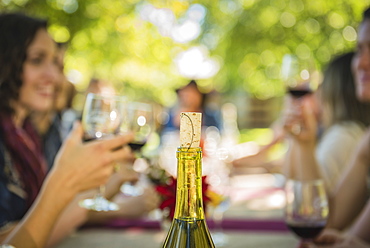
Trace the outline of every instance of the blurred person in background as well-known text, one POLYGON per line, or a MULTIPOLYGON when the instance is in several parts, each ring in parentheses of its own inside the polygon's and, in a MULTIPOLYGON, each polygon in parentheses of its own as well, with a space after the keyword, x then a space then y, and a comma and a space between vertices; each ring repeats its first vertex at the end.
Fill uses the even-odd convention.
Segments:
POLYGON ((131 159, 131 154, 124 149, 112 150, 112 148, 125 145, 133 138, 129 136, 82 144, 81 140, 82 130, 79 124, 72 136, 66 143, 60 155, 57 159, 56 166, 43 186, 48 170, 44 157, 40 138, 30 119, 31 114, 51 110, 57 86, 60 82, 61 76, 56 44, 47 32, 47 21, 15 13, 1 13, 0 18, 0 65, 0 139, 0 241, 4 240, 13 229, 16 235, 8 240, 12 244, 16 244, 20 247, 44 247, 46 243, 53 244, 73 231, 87 219, 87 211, 81 208, 74 208, 73 213, 69 209, 79 192, 90 189, 107 180, 113 169, 112 162, 131 159), (23 218, 20 229, 14 229, 23 218), (86 165, 80 165, 81 161, 86 161, 86 165), (24 215, 32 208, 28 216, 24 215), (37 198, 41 189, 42 195, 37 198))
POLYGON ((85 96, 90 93, 104 95, 115 95, 116 93, 116 91, 112 83, 107 80, 104 80, 96 78, 92 78, 89 83, 86 89, 85 90, 85 96))
MULTIPOLYGON (((369 234, 370 226, 370 204, 369 197, 370 187, 369 183, 370 169, 370 129, 368 129, 355 151, 349 165, 343 175, 330 199, 330 211, 329 220, 326 228, 322 234, 317 238, 316 242, 327 244, 340 243, 349 244, 348 247, 370 247, 370 238, 369 234), (365 246, 356 245, 351 245, 350 240, 357 242, 362 241, 366 242, 365 246)), ((370 103, 370 7, 363 12, 363 19, 358 29, 357 46, 357 50, 352 62, 352 69, 355 81, 357 98, 363 102, 370 103)))
POLYGON ((271 159, 270 156, 272 150, 278 145, 284 143, 285 139, 285 132, 282 126, 280 118, 269 127, 272 131, 273 135, 272 140, 266 145, 260 147, 256 153, 238 158, 231 161, 231 163, 235 172, 242 172, 246 168, 259 167, 263 168, 268 172, 273 173, 278 172, 276 173, 281 173, 281 169, 283 162, 284 158, 271 159))
MULTIPOLYGON (((319 96, 321 104, 321 122, 323 129, 323 133, 321 138, 317 141, 318 121, 312 110, 312 106, 304 98, 300 105, 294 104, 294 99, 290 109, 286 112, 285 121, 285 126, 289 139, 289 149, 286 156, 284 172, 287 178, 298 180, 312 180, 323 179, 330 199, 336 192, 336 186, 345 174, 356 150, 357 146, 360 142, 370 121, 369 120, 370 105, 357 100, 355 86, 351 71, 351 64, 353 53, 348 53, 334 59, 328 66, 324 74, 324 79, 319 91, 319 96), (299 132, 295 132, 292 127, 298 123, 302 126, 299 132)), ((330 211, 328 223, 329 228, 335 206, 329 200, 330 211)), ((351 238, 345 241, 354 244, 359 244, 363 241, 351 238)))
MULTIPOLYGON (((369 235, 370 225, 369 186, 367 182, 369 177, 370 155, 369 157, 370 143, 370 130, 368 129, 354 149, 344 142, 344 150, 352 149, 348 163, 342 173, 342 175, 337 181, 338 184, 332 189, 329 196, 330 212, 328 222, 325 229, 315 241, 320 244, 330 245, 332 247, 369 247, 370 243, 369 235)), ((364 13, 364 18, 359 28, 356 54, 353 58, 352 63, 352 70, 355 84, 354 93, 360 101, 366 103, 370 102, 370 11, 368 8, 364 13)), ((307 105, 303 104, 303 110, 300 117, 305 126, 299 134, 291 137, 296 140, 307 144, 303 146, 313 147, 315 141, 310 138, 316 127, 316 124, 309 110, 307 105)), ((320 167, 317 166, 316 159, 312 152, 304 152, 308 149, 300 149, 300 145, 294 147, 300 150, 296 153, 291 152, 291 161, 299 159, 299 166, 310 168, 304 176, 315 177, 321 177, 320 167)), ((369 119, 369 111, 362 114, 369 119)), ((335 155, 340 156, 341 151, 335 155)), ((287 126, 288 130, 292 127, 287 126)), ((293 162, 289 165, 293 166, 293 162)), ((295 171, 291 171, 293 175, 295 171)))
POLYGON ((75 86, 66 79, 64 72, 64 56, 66 48, 65 44, 58 43, 58 63, 60 70, 60 81, 56 88, 54 101, 50 109, 42 112, 34 112, 32 115, 32 121, 42 139, 43 150, 49 170, 53 164, 54 159, 64 140, 67 136, 72 127, 73 123, 77 118, 76 111, 72 108, 73 99, 77 92, 75 86))
POLYGON ((168 121, 164 124, 163 132, 170 131, 178 130, 180 123, 180 112, 198 112, 202 113, 202 125, 206 127, 212 126, 216 127, 220 130, 222 130, 222 118, 220 112, 220 110, 207 108, 205 104, 206 100, 207 94, 201 92, 195 80, 191 80, 188 84, 183 87, 176 90, 178 100, 176 105, 168 111, 168 121))
POLYGON ((290 107, 286 110, 285 121, 285 128, 289 135, 290 148, 287 154, 285 163, 287 167, 286 173, 288 178, 296 178, 295 170, 299 170, 294 166, 300 166, 310 168, 314 171, 317 166, 319 175, 324 179, 328 192, 332 193, 348 164, 357 144, 358 144, 365 131, 366 127, 370 124, 370 105, 359 101, 356 96, 355 87, 351 70, 351 64, 354 53, 350 52, 339 56, 333 59, 328 65, 324 73, 323 81, 318 91, 319 105, 321 110, 320 119, 316 117, 312 110, 311 103, 304 99, 300 100, 292 99, 290 107), (323 129, 322 138, 317 138, 319 123, 323 129), (298 132, 294 132, 293 128, 298 122, 302 129, 298 132), (311 118, 309 120, 305 119, 307 113, 311 118))
MULTIPOLYGON (((318 121, 319 121, 320 117, 320 106, 317 92, 310 92, 302 97, 296 98, 290 94, 286 94, 284 98, 284 105, 279 117, 269 127, 272 132, 272 138, 270 142, 266 145, 260 147, 256 153, 238 158, 232 160, 232 165, 235 171, 242 171, 246 168, 257 167, 262 168, 268 172, 273 173, 283 173, 283 165, 285 160, 286 150, 285 146, 287 146, 287 135, 286 131, 284 127, 284 118, 285 112, 289 110, 292 106, 292 102, 299 104, 301 100, 303 100, 309 103, 318 121), (271 155, 278 146, 282 146, 283 148, 280 156, 272 158, 271 159, 271 155)), ((321 126, 318 130, 317 136, 320 137, 321 133, 321 126)), ((306 87, 310 87, 306 84, 302 84, 306 87)))
MULTIPOLYGON (((203 158, 207 157, 204 145, 206 137, 206 129, 209 127, 216 128, 218 133, 222 132, 223 128, 221 110, 221 106, 217 106, 213 101, 211 109, 206 104, 208 95, 202 92, 195 80, 191 80, 188 84, 176 90, 177 100, 174 106, 171 107, 167 112, 167 118, 163 122, 163 127, 161 128, 159 154, 159 163, 162 168, 172 176, 176 176, 177 170, 173 165, 176 164, 176 150, 180 142, 179 130, 180 120, 180 114, 183 112, 197 112, 202 113, 202 135, 200 145, 203 149, 203 158)), ((206 169, 206 164, 204 161, 204 169, 206 169)))
POLYGON ((78 119, 78 111, 74 107, 74 99, 78 92, 75 86, 72 82, 68 80, 64 73, 64 60, 66 51, 68 48, 66 43, 58 43, 58 57, 62 74, 62 83, 58 89, 57 97, 55 100, 55 109, 57 113, 61 120, 61 136, 63 140, 66 137, 71 129, 75 120, 78 119))

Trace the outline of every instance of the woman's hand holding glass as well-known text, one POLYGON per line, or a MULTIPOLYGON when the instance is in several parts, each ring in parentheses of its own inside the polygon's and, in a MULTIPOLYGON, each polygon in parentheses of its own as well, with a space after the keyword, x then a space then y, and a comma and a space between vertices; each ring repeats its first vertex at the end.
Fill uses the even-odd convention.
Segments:
MULTIPOLYGON (((90 93, 87 96, 83 112, 82 123, 84 130, 84 140, 87 141, 98 139, 105 139, 113 136, 119 133, 120 127, 123 119, 126 118, 124 110, 126 102, 124 97, 120 96, 106 96, 90 93)), ((102 184, 99 188, 99 193, 92 199, 86 199, 80 202, 80 206, 91 210, 100 211, 105 211, 118 210, 118 205, 107 200, 104 196, 104 187, 102 184)), ((119 149, 123 146, 118 146, 113 149, 119 149)))
MULTIPOLYGON (((283 58, 281 70, 281 77, 285 84, 287 92, 291 98, 295 105, 300 105, 300 101, 304 99, 308 96, 311 96, 314 90, 317 86, 317 82, 315 74, 316 70, 312 59, 308 59, 302 60, 298 56, 291 54, 286 54, 283 58)), ((301 132, 302 127, 300 122, 297 120, 291 127, 290 132, 297 134, 301 132)))
POLYGON ((66 191, 70 192, 72 196, 80 192, 97 187, 106 183, 108 179, 112 174, 115 162, 123 160, 130 156, 124 149, 117 149, 115 148, 124 146, 132 140, 132 135, 122 135, 114 137, 110 139, 102 140, 97 140, 92 142, 84 143, 82 142, 83 130, 80 123, 76 123, 72 131, 64 143, 55 161, 55 165, 50 173, 50 178, 55 178, 58 180, 50 179, 55 183, 59 181, 63 184, 61 187, 65 188, 66 191))
POLYGON ((318 128, 318 118, 315 112, 315 104, 312 99, 307 97, 307 98, 301 100, 299 104, 296 104, 292 99, 287 99, 286 104, 285 110, 283 116, 284 128, 286 132, 300 141, 304 142, 308 142, 314 144, 316 140, 318 128), (299 131, 296 126, 299 122, 299 131))

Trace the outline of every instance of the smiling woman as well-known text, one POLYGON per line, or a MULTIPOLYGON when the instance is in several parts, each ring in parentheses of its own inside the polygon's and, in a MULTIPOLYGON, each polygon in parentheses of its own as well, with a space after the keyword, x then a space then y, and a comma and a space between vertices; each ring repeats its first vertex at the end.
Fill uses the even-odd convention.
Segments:
POLYGON ((2 35, 0 46, 0 97, 0 144, 6 148, 1 150, 2 160, 0 171, 2 173, 8 172, 2 176, 8 179, 0 184, 1 205, 0 226, 8 225, 23 216, 27 209, 33 202, 40 188, 46 173, 46 169, 38 136, 28 118, 32 111, 38 111, 44 108, 50 108, 52 101, 52 94, 60 76, 56 62, 56 45, 47 33, 45 21, 16 14, 2 14, 0 18, 0 28, 2 35), (10 167, 10 163, 15 166, 10 167))
POLYGON ((82 143, 82 126, 77 124, 62 146, 48 175, 44 156, 39 136, 30 120, 31 114, 51 109, 54 103, 56 87, 62 80, 61 66, 58 62, 56 42, 48 35, 46 21, 15 13, 2 13, 0 17, 0 129, 0 242, 6 242, 17 247, 44 247, 56 242, 71 232, 85 221, 88 212, 79 208, 72 213, 73 201, 77 194, 105 183, 112 173, 114 163, 133 158, 126 150, 112 148, 123 147, 131 140, 131 136, 111 138, 104 140, 86 143, 82 143), (60 214, 66 209, 63 218, 59 218, 60 214))
POLYGON ((22 106, 31 111, 37 110, 38 111, 43 111, 50 108, 53 101, 55 91, 55 87, 58 80, 61 77, 56 54, 56 46, 54 41, 50 37, 45 29, 39 29, 36 34, 34 40, 30 45, 28 49, 25 62, 23 68, 23 78, 24 84, 20 89, 19 100, 22 106))

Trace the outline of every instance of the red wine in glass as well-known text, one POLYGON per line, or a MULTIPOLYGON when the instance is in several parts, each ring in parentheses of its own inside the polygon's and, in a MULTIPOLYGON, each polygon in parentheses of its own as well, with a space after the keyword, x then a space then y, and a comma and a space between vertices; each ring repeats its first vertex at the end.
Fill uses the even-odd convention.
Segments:
POLYGON ((142 141, 144 142, 133 142, 128 144, 133 151, 141 151, 142 147, 146 144, 146 141, 142 141))
POLYGON ((297 247, 303 248, 304 247, 317 247, 313 244, 312 240, 319 235, 324 228, 326 224, 329 211, 327 195, 326 194, 325 185, 322 179, 308 180, 298 180, 288 179, 285 186, 286 197, 285 216, 285 221, 290 230, 296 235, 302 239, 297 247))
POLYGON ((311 89, 307 89, 301 88, 303 89, 295 88, 289 88, 288 91, 288 93, 292 95, 292 96, 296 98, 300 98, 306 95, 311 94, 312 94, 312 90, 311 89))
POLYGON ((294 232, 295 234, 303 239, 308 240, 306 239, 310 240, 318 236, 320 233, 325 227, 326 223, 322 221, 321 222, 314 223, 316 222, 308 223, 286 223, 286 224, 290 230, 294 232))
POLYGON ((84 136, 83 138, 83 142, 89 142, 97 139, 98 138, 88 137, 84 136))
POLYGON ((141 149, 146 143, 154 127, 154 118, 152 110, 152 105, 147 103, 139 102, 130 102, 127 107, 127 117, 123 124, 122 132, 129 131, 134 134, 134 140, 128 144, 132 150, 141 156, 141 149))

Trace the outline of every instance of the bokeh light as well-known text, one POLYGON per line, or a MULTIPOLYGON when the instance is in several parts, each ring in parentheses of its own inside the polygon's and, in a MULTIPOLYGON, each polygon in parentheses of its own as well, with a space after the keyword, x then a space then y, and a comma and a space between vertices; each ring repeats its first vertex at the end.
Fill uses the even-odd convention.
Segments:
POLYGON ((208 57, 208 50, 204 47, 193 47, 189 49, 178 54, 175 59, 175 63, 180 74, 187 78, 202 79, 211 77, 215 75, 219 70, 220 66, 217 60, 208 57))

